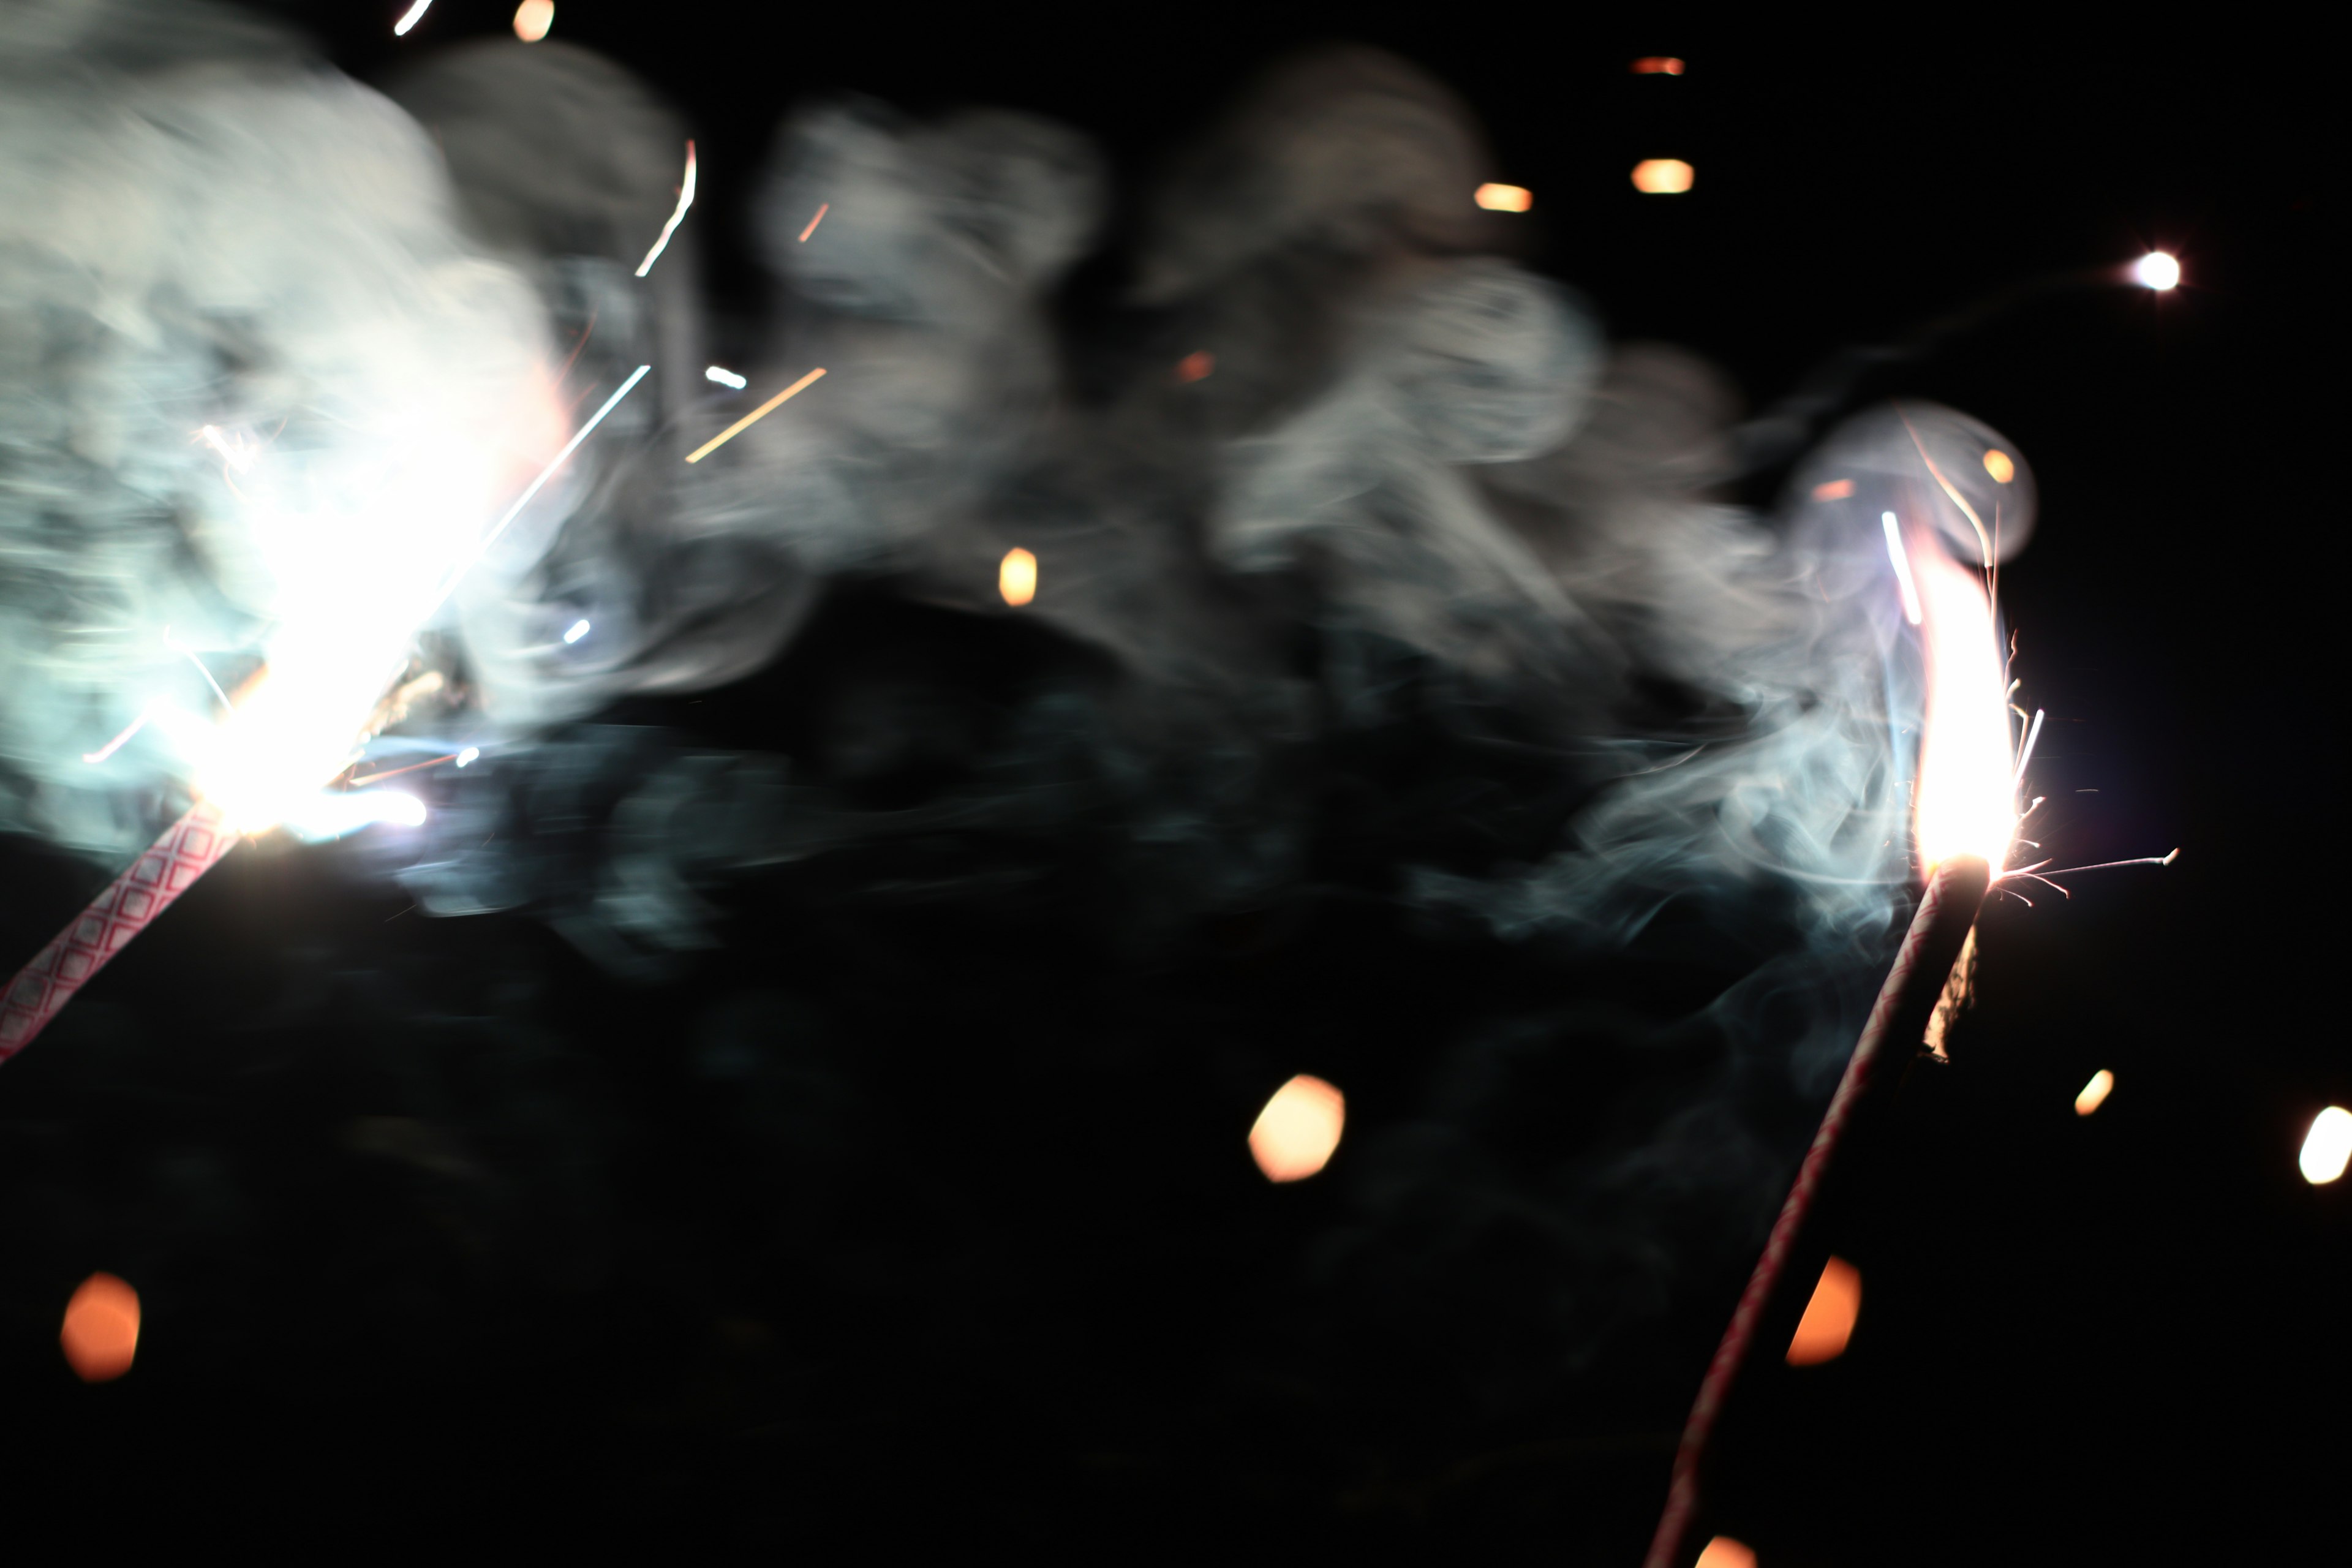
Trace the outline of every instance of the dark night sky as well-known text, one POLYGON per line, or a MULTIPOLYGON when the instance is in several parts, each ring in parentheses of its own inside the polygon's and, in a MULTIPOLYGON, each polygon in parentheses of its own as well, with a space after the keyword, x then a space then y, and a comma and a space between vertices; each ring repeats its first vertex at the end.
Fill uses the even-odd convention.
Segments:
MULTIPOLYGON (((2312 1114, 2352 1097, 2342 1022, 2323 996, 2343 931, 2324 899, 2339 795, 2334 493, 2326 370, 2341 305, 2319 268, 2340 189, 2320 158, 2324 64, 2306 40, 2221 40, 2137 22, 2092 44, 1913 14, 1838 38, 1532 17, 1529 7, 968 9, 936 17, 880 7, 561 3, 556 35, 610 53, 670 96, 698 135, 707 259, 721 299, 748 310, 753 274, 728 228, 778 117, 797 99, 845 87, 919 110, 974 100, 1041 110, 1101 138, 1129 188, 1268 58, 1325 37, 1376 43, 1444 78, 1485 118, 1505 177, 1534 190, 1527 259, 1594 300, 1615 336, 1675 340, 1716 359, 1762 405, 1842 343, 1876 341, 2008 284, 2170 248, 2188 281, 2168 298, 2117 287, 2048 294, 1870 384, 1963 407, 2011 437, 2036 466, 2042 521, 2002 585, 2029 699, 2051 715, 2036 775, 2062 865, 2182 849, 2176 867, 2074 879, 2075 898, 2003 905, 1986 921, 1982 997, 1945 1082, 1884 1160, 1882 1209, 1849 1248, 1868 1281, 1863 1328, 1841 1362, 1760 1387, 1725 1456, 1725 1520, 1776 1568, 1801 1563, 2267 1559, 2344 1461, 2342 1326, 2352 1194, 2304 1184, 2294 1154, 2312 1114), (1632 162, 1668 154, 1696 166, 1696 190, 1669 201, 1630 190, 1632 162), (2099 1067, 2119 1079, 2105 1110, 2077 1120, 2073 1093, 2099 1067), (1630 76, 1633 56, 1685 57, 1681 79, 1630 76)), ((723 1279, 727 1215, 701 1213, 630 1266, 695 1279, 673 1292, 617 1290, 541 1362, 439 1363, 422 1331, 417 1370, 339 1383, 365 1347, 341 1344, 308 1392, 282 1367, 249 1400, 157 1358, 119 1386, 85 1391, 48 1366, 55 1300, 98 1259, 9 1296, 6 1452, 43 1452, 60 1495, 109 1519, 218 1517, 149 1481, 164 1473, 240 1479, 256 1518, 476 1528, 501 1503, 529 1529, 631 1529, 811 1551, 861 1519, 884 1534, 933 1528, 1115 1560, 1191 1537, 1230 1556, 1278 1538, 1433 1561, 1464 1541, 1496 1560, 1633 1562, 1665 1475, 1656 1424, 1484 1430, 1463 1415, 1391 1475, 1353 1473, 1304 1439, 1228 1489, 1119 1454, 1184 1452, 1185 1434, 1102 1438, 1102 1458, 1067 1466, 1016 1364, 943 1394, 913 1386, 882 1328, 841 1321, 835 1365, 778 1373, 760 1303, 794 1289, 756 1262, 723 1279), (794 1428, 795 1378, 870 1384, 877 1419, 868 1429, 794 1428), (669 1352, 680 1296, 715 1302, 704 1349, 669 1352)), ((394 5, 291 6, 362 79, 415 52, 504 28, 504 6, 441 0, 410 39, 388 37, 394 5)), ((229 920, 280 875, 301 910, 364 944, 402 900, 341 894, 257 865, 214 907, 229 920)), ((1244 1269, 1287 1234, 1271 1220, 1244 1237, 1188 1231, 1172 1177, 1155 1223, 1216 1268, 1244 1269)), ((1737 1276, 1633 1352, 1696 1375, 1737 1276)), ((1074 1326, 1148 1383, 1149 1336, 1189 1333, 1181 1302, 1150 1301, 1127 1327, 1074 1326)), ((74 879, 55 868, 23 879, 8 930, 37 938, 71 909, 74 879)), ((678 1078, 633 1056, 619 1080, 642 1121, 698 1114, 678 1078)), ((0 1077, 0 1129, 12 1095, 60 1093, 32 1055, 0 1077)), ((661 1033, 660 1015, 614 1000, 602 1027, 661 1033)), ((553 1103, 581 1103, 520 1054, 509 1069, 553 1103)), ((530 1158, 586 1158, 577 1120, 530 1158)), ((655 1183, 621 1206, 698 1214, 655 1183)))

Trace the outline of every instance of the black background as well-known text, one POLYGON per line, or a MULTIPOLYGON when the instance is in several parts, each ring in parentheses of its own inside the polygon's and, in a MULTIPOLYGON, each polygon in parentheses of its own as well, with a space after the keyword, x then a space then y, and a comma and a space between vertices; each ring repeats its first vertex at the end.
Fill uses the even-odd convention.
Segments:
MULTIPOLYGON (((2253 1561, 2319 1516, 2342 1464, 2345 1192, 2303 1184, 2294 1156, 2313 1113, 2352 1096, 2336 1004, 2337 525, 2333 174, 2322 155, 2320 51, 2280 29, 2226 38, 2148 21, 2068 40, 1979 16, 1885 16, 1875 29, 1754 32, 1474 6, 1277 14, 1264 10, 658 6, 565 0, 554 31, 638 70, 682 109, 699 141, 705 248, 720 297, 750 308, 756 287, 730 224, 780 113, 805 94, 849 87, 919 110, 975 100, 1041 110, 1099 137, 1129 190, 1267 59, 1326 37, 1377 43, 1432 69, 1485 119, 1505 178, 1532 188, 1528 258, 1594 300, 1616 336, 1671 339, 1714 357, 1763 404, 1842 342, 1885 340, 1958 302, 2046 274, 2173 251, 2187 280, 2166 297, 2120 286, 2048 294, 1872 384, 1944 400, 1988 420, 2032 458, 2042 493, 2040 535, 2002 580, 2029 700, 2050 712, 2035 778, 2062 865, 2181 849, 2177 866, 2074 878, 2074 899, 2004 903, 1986 921, 1981 1005, 1903 1149, 1874 1173, 1886 1211, 1846 1248, 1866 1278, 1861 1328, 1841 1361, 1769 1380, 1727 1439, 1719 1526, 1757 1544, 1765 1563, 2253 1561), (1691 161, 1696 189, 1674 199, 1637 195, 1625 172, 1651 155, 1691 161), (2118 1087, 2095 1117, 2073 1114, 2074 1091, 2103 1067, 2118 1087), (1685 57, 1682 78, 1629 74, 1647 54, 1685 57)), ((121 1384, 83 1389, 55 1364, 53 1315, 81 1275, 111 1263, 95 1238, 10 1293, 6 1444, 81 1521, 375 1532, 431 1517, 448 1528, 622 1529, 835 1552, 846 1528, 1046 1543, 1098 1560, 1208 1549, 1633 1562, 1663 1490, 1668 1436, 1654 1420, 1554 1431, 1448 1429, 1391 1473, 1353 1470, 1305 1442, 1230 1484, 1124 1462, 1117 1440, 1071 1464, 1016 1365, 956 1391, 908 1387, 883 1328, 838 1323, 842 1379, 923 1418, 808 1436, 767 1384, 760 1314, 721 1302, 689 1343, 667 1309, 607 1304, 569 1347, 460 1375, 387 1352, 374 1382, 327 1363, 305 1404, 283 1368, 249 1402, 174 1374, 168 1301, 152 1291, 141 1369, 121 1384)), ((385 910, 257 855, 184 905, 268 945, 306 921, 393 944, 385 910)), ((367 79, 415 52, 505 29, 505 7, 440 0, 408 39, 390 38, 395 5, 294 7, 344 68, 367 79)), ((74 907, 79 872, 12 854, 10 933, 28 949, 74 907)), ((1695 1383, 1737 1278, 1642 1350, 1695 1383)), ((132 953, 90 997, 178 973, 171 952, 132 953)), ((602 1001, 597 1025, 661 1045, 660 1015, 602 1001)), ((41 1094, 56 1038, 8 1069, 0 1096, 41 1094)), ((1251 1239, 1199 1244, 1224 1268, 1286 1234, 1271 1220, 1251 1239)), ((710 1281, 709 1300, 758 1300, 786 1283, 710 1281)), ((1140 1320, 1181 1333, 1184 1303, 1158 1300, 1140 1320)), ((987 1030, 943 1046, 979 1074, 987 1030)), ((263 1314, 309 1311, 291 1276, 263 1314)), ((726 1249, 679 1236, 676 1268, 726 1249)), ((630 1093, 685 1093, 652 1067, 630 1093)))

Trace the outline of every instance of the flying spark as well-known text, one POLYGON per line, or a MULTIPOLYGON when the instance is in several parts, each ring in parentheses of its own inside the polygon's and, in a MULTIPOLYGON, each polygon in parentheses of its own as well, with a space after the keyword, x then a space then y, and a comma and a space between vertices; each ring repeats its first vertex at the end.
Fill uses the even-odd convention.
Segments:
POLYGON ((2116 1080, 2112 1071, 2102 1068, 2095 1073, 2075 1098, 2074 1107, 2078 1117, 2087 1117, 2098 1110, 2105 1102, 2113 1089, 2116 1080))
POLYGON ((804 243, 809 239, 829 209, 829 202, 822 204, 799 236, 799 241, 804 243))
POLYGON ((1001 562, 999 584, 1001 595, 1007 605, 1017 607, 1029 604, 1034 598, 1037 583, 1037 561, 1034 553, 1017 546, 1007 552, 1001 562))
POLYGON ((393 26, 395 37, 404 37, 424 16, 429 7, 432 0, 415 0, 415 4, 393 26))
POLYGON ((67 1308, 60 1333, 60 1346, 73 1372, 86 1383, 108 1382, 129 1372, 135 1357, 141 1323, 141 1310, 137 1290, 112 1274, 100 1272, 89 1277, 75 1291, 67 1308))
POLYGON ((749 384, 745 377, 717 365, 706 367, 705 375, 707 380, 737 391, 744 389, 749 384))
POLYGON ((1675 195, 1689 192, 1695 181, 1695 172, 1691 164, 1680 159, 1654 159, 1639 162, 1632 172, 1631 179, 1635 188, 1644 194, 1675 195))
POLYGON ((689 139, 687 143, 685 169, 677 205, 654 245, 637 268, 635 275, 639 278, 645 277, 660 256, 693 203, 697 181, 697 162, 694 142, 689 139))
POLYGON ((2315 1118, 2301 1150, 2298 1163, 2302 1173, 2312 1185, 2326 1184, 2340 1179, 2352 1157, 2352 1112, 2336 1106, 2328 1106, 2315 1118))
POLYGON ((813 370, 764 404, 727 428, 688 457, 685 461, 690 464, 698 463, 701 459, 827 373, 822 367, 813 370))
POLYGON ((1474 194, 1474 199, 1478 206, 1486 210, 1524 213, 1531 209, 1532 194, 1525 187, 1498 184, 1486 184, 1478 186, 1474 194))
POLYGON ((1340 1140, 1345 1120, 1344 1096, 1337 1088, 1318 1078, 1302 1074, 1290 1079, 1269 1099, 1250 1131, 1248 1144, 1254 1159, 1269 1182, 1282 1184, 1311 1177, 1325 1167, 1340 1140))
POLYGON ((562 635, 562 641, 568 645, 575 644, 587 636, 591 628, 591 623, 583 617, 568 627, 562 635))
POLYGON ((468 746, 455 756, 455 765, 462 769, 477 760, 480 754, 478 749, 468 746))

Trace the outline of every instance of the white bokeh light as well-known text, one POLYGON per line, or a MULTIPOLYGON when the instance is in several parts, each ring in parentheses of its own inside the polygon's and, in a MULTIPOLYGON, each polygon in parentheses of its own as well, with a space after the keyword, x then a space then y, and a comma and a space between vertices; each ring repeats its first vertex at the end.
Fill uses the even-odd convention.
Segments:
POLYGON ((2159 251, 2147 254, 2134 265, 2132 274, 2134 280, 2142 286, 2156 291, 2166 291, 2174 289, 2180 282, 2181 271, 2178 260, 2170 255, 2159 251))

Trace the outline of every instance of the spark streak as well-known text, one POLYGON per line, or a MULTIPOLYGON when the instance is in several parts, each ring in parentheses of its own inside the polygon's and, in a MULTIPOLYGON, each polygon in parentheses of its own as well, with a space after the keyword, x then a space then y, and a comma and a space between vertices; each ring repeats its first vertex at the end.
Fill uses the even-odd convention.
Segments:
POLYGON ((813 370, 764 404, 727 428, 688 457, 685 461, 690 465, 698 462, 827 373, 821 367, 813 370))
POLYGON ((416 0, 411 8, 394 24, 394 30, 395 37, 404 37, 422 17, 429 7, 432 0, 416 0))
POLYGON ((677 202, 658 237, 635 271, 637 278, 646 277, 665 248, 693 203, 697 181, 697 163, 694 142, 689 139, 687 143, 686 163, 677 202))
POLYGON ((82 761, 89 764, 97 764, 104 762, 142 730, 150 721, 152 714, 143 710, 132 722, 97 752, 83 754, 82 761))
POLYGON ((1907 621, 1914 626, 1921 625, 1923 614, 1916 586, 1901 537, 1900 528, 1895 513, 1890 510, 1882 512, 1882 521, 1890 558, 1896 574, 1903 605, 1907 621))
POLYGON ((829 209, 829 202, 822 203, 814 215, 798 237, 800 242, 804 243, 811 237, 817 226, 829 209))

